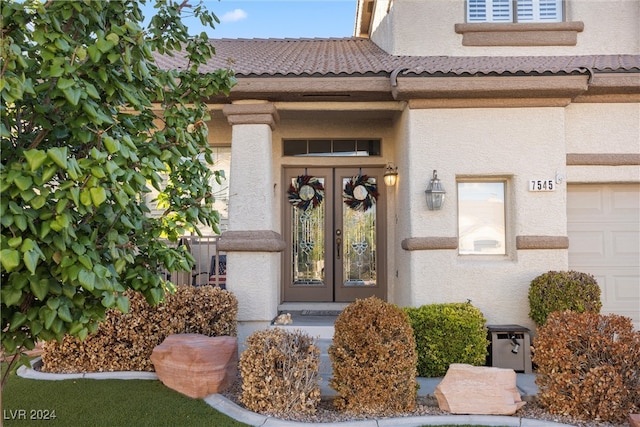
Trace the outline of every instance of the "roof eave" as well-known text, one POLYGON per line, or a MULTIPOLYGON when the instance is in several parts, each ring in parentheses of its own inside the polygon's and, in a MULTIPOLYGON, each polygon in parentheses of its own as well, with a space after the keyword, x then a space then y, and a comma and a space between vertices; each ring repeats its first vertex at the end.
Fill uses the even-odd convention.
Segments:
POLYGON ((394 79, 384 75, 372 76, 296 76, 238 77, 238 83, 231 91, 230 96, 211 98, 210 102, 229 102, 242 99, 260 99, 275 102, 293 102, 338 101, 350 102, 431 99, 443 100, 482 99, 506 100, 529 99, 563 99, 562 103, 569 103, 573 100, 587 101, 588 97, 601 97, 603 102, 637 102, 640 95, 640 73, 598 73, 594 74, 481 76, 401 76, 394 79))
POLYGON ((428 98, 533 98, 544 98, 548 97, 561 98, 573 98, 587 91, 588 87, 588 75, 571 75, 557 76, 500 76, 441 77, 422 78, 410 77, 397 77, 397 85, 393 87, 393 93, 394 99, 401 100, 428 98))

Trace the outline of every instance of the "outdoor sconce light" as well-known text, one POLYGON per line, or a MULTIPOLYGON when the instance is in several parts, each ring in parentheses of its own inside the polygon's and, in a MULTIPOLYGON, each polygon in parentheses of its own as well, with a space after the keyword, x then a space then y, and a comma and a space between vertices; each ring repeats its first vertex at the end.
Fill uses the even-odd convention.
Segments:
POLYGON ((433 172, 433 176, 428 185, 427 189, 425 190, 426 196, 427 205, 429 210, 440 210, 444 202, 446 192, 437 176, 437 172, 435 169, 433 172))
POLYGON ((386 186, 393 186, 396 184, 397 180, 398 173, 397 171, 397 167, 392 166, 392 163, 389 163, 386 167, 385 171, 384 176, 383 178, 386 186))

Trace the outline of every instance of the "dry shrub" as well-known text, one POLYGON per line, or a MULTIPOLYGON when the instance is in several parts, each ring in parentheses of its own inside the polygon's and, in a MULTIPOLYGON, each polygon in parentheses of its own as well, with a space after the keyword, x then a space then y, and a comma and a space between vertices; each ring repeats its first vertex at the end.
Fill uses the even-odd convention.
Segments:
POLYGON ((544 326, 538 328, 538 336, 535 342, 533 360, 538 366, 538 376, 536 381, 540 389, 538 395, 540 402, 552 413, 572 416, 584 420, 595 420, 616 423, 623 423, 629 414, 640 411, 640 332, 635 331, 630 318, 617 315, 602 315, 591 312, 578 313, 570 311, 550 313, 544 326))
POLYGON ((358 300, 345 308, 336 321, 333 342, 329 349, 329 355, 332 362, 333 376, 329 385, 338 393, 334 403, 337 409, 354 414, 387 416, 413 410, 416 404, 417 388, 417 359, 415 341, 408 315, 396 306, 374 297, 362 300, 358 300))
POLYGON ((288 331, 278 328, 272 328, 254 333, 247 338, 246 349, 242 352, 240 360, 240 372, 242 379, 242 392, 240 400, 250 410, 276 416, 281 416, 291 413, 314 414, 320 398, 319 375, 319 351, 312 338, 299 330, 288 331))
POLYGON ((129 371, 154 371, 150 358, 153 348, 160 344, 168 335, 182 333, 195 333, 210 336, 237 336, 237 320, 238 302, 231 292, 208 286, 200 287, 178 286, 175 294, 168 295, 165 302, 153 307, 149 305, 141 293, 129 291, 124 294, 130 299, 129 313, 125 314, 115 309, 107 311, 106 317, 95 333, 90 335, 84 341, 66 335, 61 342, 53 341, 45 343, 43 355, 43 371, 59 373, 94 372, 129 371))

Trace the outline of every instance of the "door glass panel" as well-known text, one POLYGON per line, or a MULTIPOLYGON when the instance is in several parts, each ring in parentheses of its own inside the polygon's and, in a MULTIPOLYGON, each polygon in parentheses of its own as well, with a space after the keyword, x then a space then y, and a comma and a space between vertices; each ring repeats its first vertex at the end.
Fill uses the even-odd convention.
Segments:
MULTIPOLYGON (((342 216, 344 235, 342 250, 344 254, 343 261, 343 276, 342 281, 344 286, 352 287, 359 286, 375 286, 377 282, 376 261, 376 210, 375 205, 364 211, 354 209, 343 202, 342 216)), ((360 200, 367 196, 359 194, 354 189, 354 197, 360 200)), ((350 178, 344 178, 342 184, 343 191, 350 178)), ((375 178, 370 178, 371 182, 375 184, 375 178)))
MULTIPOLYGON (((292 225, 291 234, 293 238, 292 264, 293 286, 305 286, 324 285, 325 279, 325 199, 318 206, 304 210, 292 205, 292 225)), ((324 178, 316 178, 324 186, 324 178)))

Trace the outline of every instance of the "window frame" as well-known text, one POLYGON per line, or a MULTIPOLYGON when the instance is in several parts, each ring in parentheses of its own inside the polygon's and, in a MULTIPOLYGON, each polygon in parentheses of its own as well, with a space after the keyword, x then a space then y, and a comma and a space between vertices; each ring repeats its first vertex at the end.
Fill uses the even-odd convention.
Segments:
POLYGON ((465 22, 469 24, 525 24, 556 23, 566 22, 565 0, 467 0, 465 7, 465 22), (550 3, 555 3, 555 9, 556 13, 552 19, 540 19, 541 10, 550 6, 550 3), (519 11, 525 8, 531 8, 532 14, 537 18, 529 19, 521 19, 519 11), (472 15, 472 11, 479 15, 484 13, 484 19, 477 19, 472 15), (484 3, 483 7, 479 3, 484 3))
POLYGON ((513 195, 511 193, 511 176, 472 176, 456 177, 456 186, 457 220, 456 218, 458 245, 458 256, 463 257, 489 259, 503 259, 511 257, 513 232, 510 219, 511 215, 511 208, 513 195), (503 196, 502 222, 503 220, 503 252, 499 253, 462 252, 461 235, 461 211, 460 184, 468 184, 470 183, 480 184, 493 183, 502 183, 503 196))
POLYGON ((282 138, 282 153, 283 157, 380 157, 382 154, 382 140, 379 138, 282 138), (287 144, 299 144, 301 148, 293 154, 291 148, 287 147, 287 144), (340 147, 353 143, 353 150, 349 151, 340 147), (373 146, 367 147, 370 143, 373 146))

